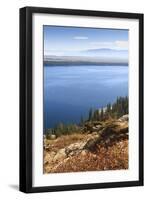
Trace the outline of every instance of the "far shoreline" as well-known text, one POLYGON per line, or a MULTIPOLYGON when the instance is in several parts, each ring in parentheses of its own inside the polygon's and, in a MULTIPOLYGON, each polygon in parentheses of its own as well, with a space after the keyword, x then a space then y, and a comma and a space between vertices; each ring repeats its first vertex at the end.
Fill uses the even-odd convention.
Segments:
POLYGON ((73 67, 80 66, 121 66, 128 67, 128 63, 104 63, 88 62, 79 62, 81 63, 77 62, 60 62, 56 61, 58 62, 53 61, 55 62, 48 61, 44 61, 43 63, 44 67, 49 67, 64 66, 68 66, 66 67, 71 66, 75 66, 73 67))

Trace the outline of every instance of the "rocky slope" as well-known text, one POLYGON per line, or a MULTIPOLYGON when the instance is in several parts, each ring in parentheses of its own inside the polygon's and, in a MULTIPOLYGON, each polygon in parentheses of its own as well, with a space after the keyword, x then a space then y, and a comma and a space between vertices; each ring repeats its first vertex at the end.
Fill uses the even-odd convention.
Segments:
POLYGON ((55 138, 55 136, 51 136, 50 139, 44 138, 44 173, 70 172, 85 171, 105 170, 124 169, 128 169, 128 115, 125 115, 118 120, 110 119, 104 122, 97 122, 99 121, 91 122, 86 122, 81 130, 81 133, 77 133, 70 135, 66 135, 55 138))

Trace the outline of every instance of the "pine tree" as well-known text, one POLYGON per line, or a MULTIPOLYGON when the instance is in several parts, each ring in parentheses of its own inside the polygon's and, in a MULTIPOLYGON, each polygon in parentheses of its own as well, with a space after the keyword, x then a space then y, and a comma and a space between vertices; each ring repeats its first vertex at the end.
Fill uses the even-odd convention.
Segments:
POLYGON ((89 111, 89 115, 88 120, 91 121, 92 120, 93 112, 92 107, 89 111))
POLYGON ((93 120, 96 121, 97 119, 97 110, 95 110, 93 114, 93 120))
POLYGON ((103 108, 101 108, 100 117, 101 122, 104 118, 104 112, 103 108))
POLYGON ((108 105, 107 103, 107 107, 106 112, 109 113, 111 112, 111 104, 109 103, 108 105))
POLYGON ((96 113, 97 119, 95 120, 99 121, 100 119, 100 115, 99 110, 96 110, 97 115, 96 113))

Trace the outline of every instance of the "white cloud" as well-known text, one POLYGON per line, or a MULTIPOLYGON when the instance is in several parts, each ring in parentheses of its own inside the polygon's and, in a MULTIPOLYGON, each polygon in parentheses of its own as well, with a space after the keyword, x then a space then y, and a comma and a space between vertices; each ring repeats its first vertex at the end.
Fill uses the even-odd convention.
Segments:
POLYGON ((76 36, 74 37, 73 38, 73 39, 80 40, 87 40, 89 38, 85 36, 76 36))
POLYGON ((129 45, 128 41, 115 41, 115 45, 119 48, 128 49, 129 45))

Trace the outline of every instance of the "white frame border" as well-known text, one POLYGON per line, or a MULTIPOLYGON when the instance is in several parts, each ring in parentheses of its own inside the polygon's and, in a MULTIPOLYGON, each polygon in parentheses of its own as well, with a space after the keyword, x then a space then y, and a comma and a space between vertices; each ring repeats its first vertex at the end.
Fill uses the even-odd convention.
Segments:
POLYGON ((81 184, 114 182, 135 181, 139 180, 139 113, 139 48, 139 19, 129 19, 101 17, 77 16, 66 15, 44 14, 33 14, 33 31, 32 35, 33 41, 32 40, 33 66, 33 109, 32 111, 33 115, 33 142, 32 146, 33 150, 32 173, 33 186, 43 186, 66 185, 81 184), (125 29, 129 29, 129 170, 118 170, 94 172, 61 173, 57 174, 43 174, 43 25, 69 26, 88 27, 106 28, 125 29))

